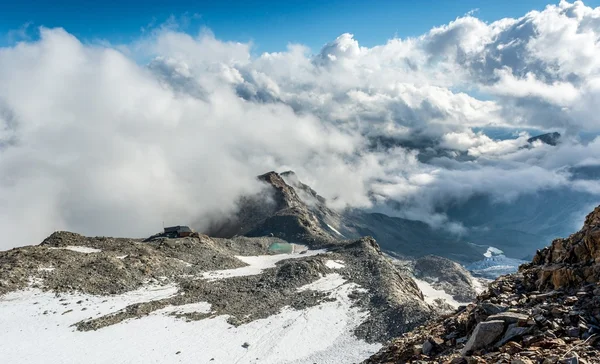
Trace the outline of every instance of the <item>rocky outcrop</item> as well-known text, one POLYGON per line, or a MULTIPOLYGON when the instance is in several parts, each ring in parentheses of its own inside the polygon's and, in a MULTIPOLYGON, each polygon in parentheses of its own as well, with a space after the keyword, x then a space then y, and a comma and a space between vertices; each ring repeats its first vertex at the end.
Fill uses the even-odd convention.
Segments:
POLYGON ((565 239, 555 239, 550 246, 538 251, 531 262, 522 269, 526 277, 526 284, 532 288, 541 289, 558 289, 598 282, 600 278, 600 206, 588 215, 582 230, 565 239))
POLYGON ((555 240, 550 246, 538 252, 531 263, 522 265, 518 273, 501 277, 491 283, 486 291, 480 295, 474 303, 447 317, 439 319, 402 336, 365 363, 414 362, 435 363, 598 363, 600 356, 600 276, 598 272, 600 265, 600 206, 587 217, 582 230, 566 239, 555 240), (441 343, 431 348, 431 342, 441 343))
MULTIPOLYGON (((201 235, 197 238, 166 239, 145 243, 135 239, 104 237, 88 237, 70 232, 60 231, 52 234, 39 245, 22 247, 0 252, 0 294, 27 287, 33 282, 42 281, 45 288, 57 292, 75 291, 98 295, 117 294, 137 289, 149 280, 165 277, 165 282, 178 282, 182 274, 197 274, 206 270, 234 268, 246 265, 236 258, 233 253, 238 251, 223 246, 205 235, 201 235)), ((250 253, 266 251, 266 243, 257 238, 255 244, 248 244, 245 249, 250 253)))

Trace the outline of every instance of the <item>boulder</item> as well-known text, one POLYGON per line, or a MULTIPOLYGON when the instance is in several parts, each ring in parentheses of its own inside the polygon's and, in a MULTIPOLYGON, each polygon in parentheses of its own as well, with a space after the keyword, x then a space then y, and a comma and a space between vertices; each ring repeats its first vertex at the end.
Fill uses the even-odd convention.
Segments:
POLYGON ((484 348, 495 342, 502 334, 504 330, 504 321, 500 320, 489 321, 481 322, 477 325, 466 344, 461 353, 463 355, 467 355, 472 351, 484 348))
POLYGON ((434 349, 434 347, 433 343, 430 342, 432 341, 427 340, 423 343, 422 348, 422 352, 423 354, 428 356, 431 355, 434 349))

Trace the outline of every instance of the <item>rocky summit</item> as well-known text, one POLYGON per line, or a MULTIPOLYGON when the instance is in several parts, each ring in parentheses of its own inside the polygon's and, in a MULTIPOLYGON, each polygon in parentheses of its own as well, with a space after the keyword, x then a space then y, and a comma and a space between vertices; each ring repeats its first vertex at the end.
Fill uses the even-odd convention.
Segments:
POLYGON ((479 295, 474 303, 461 308, 456 313, 438 319, 409 333, 405 333, 364 363, 507 363, 511 364, 600 363, 600 205, 586 219, 583 228, 578 232, 565 239, 557 239, 548 247, 537 252, 531 263, 522 265, 517 273, 501 277, 490 283, 486 291, 479 295))

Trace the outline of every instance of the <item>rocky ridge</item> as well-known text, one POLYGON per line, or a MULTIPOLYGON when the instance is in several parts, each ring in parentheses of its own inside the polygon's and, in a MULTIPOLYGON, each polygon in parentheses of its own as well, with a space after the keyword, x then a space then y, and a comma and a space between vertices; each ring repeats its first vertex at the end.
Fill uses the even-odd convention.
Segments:
MULTIPOLYGON (((215 222, 205 233, 209 235, 224 238, 230 238, 236 236, 258 237, 263 236, 275 236, 290 242, 305 244, 314 248, 335 245, 341 239, 319 219, 305 201, 301 199, 295 189, 285 181, 281 174, 274 172, 269 172, 257 177, 265 186, 262 192, 256 195, 243 197, 238 203, 239 207, 238 212, 232 217, 223 221, 215 222)), ((352 236, 356 239, 360 236, 352 236)), ((291 172, 287 172, 289 177, 291 172)))
POLYGON ((600 205, 586 219, 582 230, 565 239, 557 239, 548 247, 537 252, 532 262, 521 266, 518 273, 501 277, 490 284, 485 292, 478 296, 476 301, 452 315, 438 319, 402 336, 364 363, 508 363, 512 364, 533 363, 600 363, 600 205))
POLYGON ((229 323, 236 326, 274 315, 287 307, 299 310, 318 305, 331 299, 327 293, 316 290, 298 290, 303 286, 310 284, 329 274, 338 274, 344 281, 353 283, 360 287, 352 293, 353 304, 364 312, 366 318, 354 331, 355 336, 370 343, 386 341, 418 326, 435 316, 435 310, 423 301, 423 296, 410 276, 395 267, 385 256, 372 238, 364 238, 342 244, 333 245, 328 251, 310 251, 307 255, 295 254, 294 259, 285 259, 259 274, 229 277, 221 279, 206 279, 206 272, 247 266, 239 257, 270 254, 268 248, 271 244, 285 242, 277 237, 236 237, 232 239, 214 238, 199 234, 191 237, 142 242, 138 240, 101 237, 87 237, 68 232, 56 232, 37 246, 20 247, 0 253, 0 295, 24 289, 34 288, 53 292, 57 295, 78 293, 104 296, 126 293, 151 284, 174 287, 177 293, 167 298, 132 304, 121 310, 73 324, 80 331, 96 330, 128 320, 149 315, 168 306, 179 306, 204 302, 211 304, 211 312, 207 314, 194 313, 185 315, 186 320, 200 320, 227 314, 229 323), (330 261, 341 262, 338 267, 330 267, 330 261))
POLYGON ((229 238, 237 235, 252 236, 265 236, 271 234, 291 242, 305 244, 312 247, 324 247, 336 244, 340 241, 357 239, 364 236, 373 236, 384 250, 409 258, 416 258, 430 254, 445 256, 461 262, 470 262, 480 259, 482 253, 458 237, 435 229, 423 222, 356 210, 336 211, 328 207, 325 199, 309 186, 301 182, 298 176, 292 170, 280 173, 270 172, 257 177, 264 185, 264 189, 258 194, 244 197, 238 202, 239 210, 234 216, 214 223, 211 227, 203 232, 210 236, 229 238))

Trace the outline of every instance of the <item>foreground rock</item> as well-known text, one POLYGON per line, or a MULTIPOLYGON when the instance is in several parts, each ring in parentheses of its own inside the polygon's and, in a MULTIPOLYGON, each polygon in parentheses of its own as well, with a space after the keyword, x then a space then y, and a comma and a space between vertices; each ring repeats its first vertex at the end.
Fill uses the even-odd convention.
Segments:
POLYGON ((476 302, 447 317, 439 319, 400 337, 364 363, 402 363, 407 362, 442 363, 600 363, 600 206, 587 217, 582 230, 566 239, 556 239, 551 246, 538 252, 531 263, 521 266, 518 273, 501 277, 490 284, 487 290, 478 297, 476 302), (432 347, 431 342, 441 343, 432 347))

